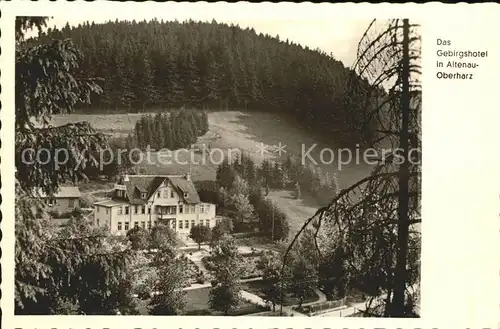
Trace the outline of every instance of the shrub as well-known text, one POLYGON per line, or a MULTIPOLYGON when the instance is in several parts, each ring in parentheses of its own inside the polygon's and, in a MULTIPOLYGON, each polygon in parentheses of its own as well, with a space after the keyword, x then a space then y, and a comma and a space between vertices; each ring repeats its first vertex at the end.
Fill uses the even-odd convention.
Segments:
POLYGON ((186 312, 186 315, 212 315, 212 312, 210 310, 206 309, 203 309, 199 310, 194 310, 186 312))
POLYGON ((202 271, 201 272, 200 270, 196 276, 196 283, 200 284, 204 284, 205 282, 205 277, 202 271))
POLYGON ((152 289, 147 285, 145 284, 141 284, 136 287, 135 292, 141 300, 145 300, 150 298, 152 293, 152 289))

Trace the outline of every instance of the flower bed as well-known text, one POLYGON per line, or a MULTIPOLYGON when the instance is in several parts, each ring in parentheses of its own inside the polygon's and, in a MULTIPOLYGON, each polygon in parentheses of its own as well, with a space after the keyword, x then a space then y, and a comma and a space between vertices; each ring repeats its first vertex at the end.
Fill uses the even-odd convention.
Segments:
POLYGON ((294 307, 293 309, 299 312, 306 314, 316 313, 319 312, 336 308, 337 308, 343 305, 341 300, 338 300, 334 301, 329 301, 301 307, 303 308, 294 307))
POLYGON ((244 256, 242 259, 243 274, 241 277, 242 279, 246 279, 258 277, 262 275, 261 271, 257 269, 257 265, 259 260, 259 257, 251 256, 244 256))
POLYGON ((186 259, 187 263, 188 284, 189 285, 196 283, 201 284, 206 283, 204 282, 208 280, 207 279, 204 274, 200 269, 192 260, 188 259, 186 259))

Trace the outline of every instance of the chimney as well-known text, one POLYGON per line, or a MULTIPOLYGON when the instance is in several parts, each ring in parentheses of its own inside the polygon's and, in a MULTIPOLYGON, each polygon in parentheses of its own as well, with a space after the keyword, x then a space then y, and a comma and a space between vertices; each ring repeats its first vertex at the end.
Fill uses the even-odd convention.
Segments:
POLYGON ((190 173, 186 173, 184 176, 184 177, 187 181, 191 181, 191 174, 190 173))

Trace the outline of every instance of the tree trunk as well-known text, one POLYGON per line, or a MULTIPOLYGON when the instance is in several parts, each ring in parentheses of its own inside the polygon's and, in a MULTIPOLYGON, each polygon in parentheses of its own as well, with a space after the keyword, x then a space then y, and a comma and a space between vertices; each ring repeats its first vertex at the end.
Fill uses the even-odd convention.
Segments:
POLYGON ((403 48, 402 71, 402 85, 401 100, 400 104, 401 108, 402 122, 400 136, 400 147, 402 151, 403 161, 399 169, 399 191, 398 224, 397 257, 394 280, 394 294, 390 312, 391 316, 396 317, 404 317, 404 312, 405 296, 407 269, 406 270, 409 229, 408 213, 409 203, 408 197, 409 191, 409 178, 408 149, 409 145, 408 141, 409 113, 409 37, 409 24, 408 19, 403 19, 403 48))
POLYGON ((202 250, 201 249, 201 243, 198 243, 198 251, 202 250))

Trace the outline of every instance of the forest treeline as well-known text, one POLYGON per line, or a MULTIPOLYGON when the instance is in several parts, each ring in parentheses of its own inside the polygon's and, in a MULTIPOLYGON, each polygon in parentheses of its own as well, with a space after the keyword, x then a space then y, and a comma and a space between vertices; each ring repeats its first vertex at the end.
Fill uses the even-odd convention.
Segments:
MULTIPOLYGON (((352 98, 357 96, 348 90, 347 80, 355 74, 331 55, 296 44, 288 40, 280 40, 279 36, 259 34, 253 29, 212 22, 185 22, 152 20, 139 22, 117 21, 102 24, 86 23, 73 27, 67 25, 61 29, 49 29, 40 36, 39 40, 32 39, 27 42, 46 42, 52 39, 72 39, 84 56, 78 75, 84 77, 98 77, 104 79, 99 83, 104 92, 100 95, 92 95, 92 108, 80 109, 86 111, 137 111, 170 108, 236 109, 280 112, 294 117, 306 127, 315 130, 328 138, 333 137, 353 141, 359 133, 359 129, 347 128, 347 117, 360 121, 364 113, 347 113, 346 104, 354 104, 352 98)), ((369 87, 368 81, 362 81, 363 86, 369 87)), ((360 100, 366 98, 359 95, 360 100)))

